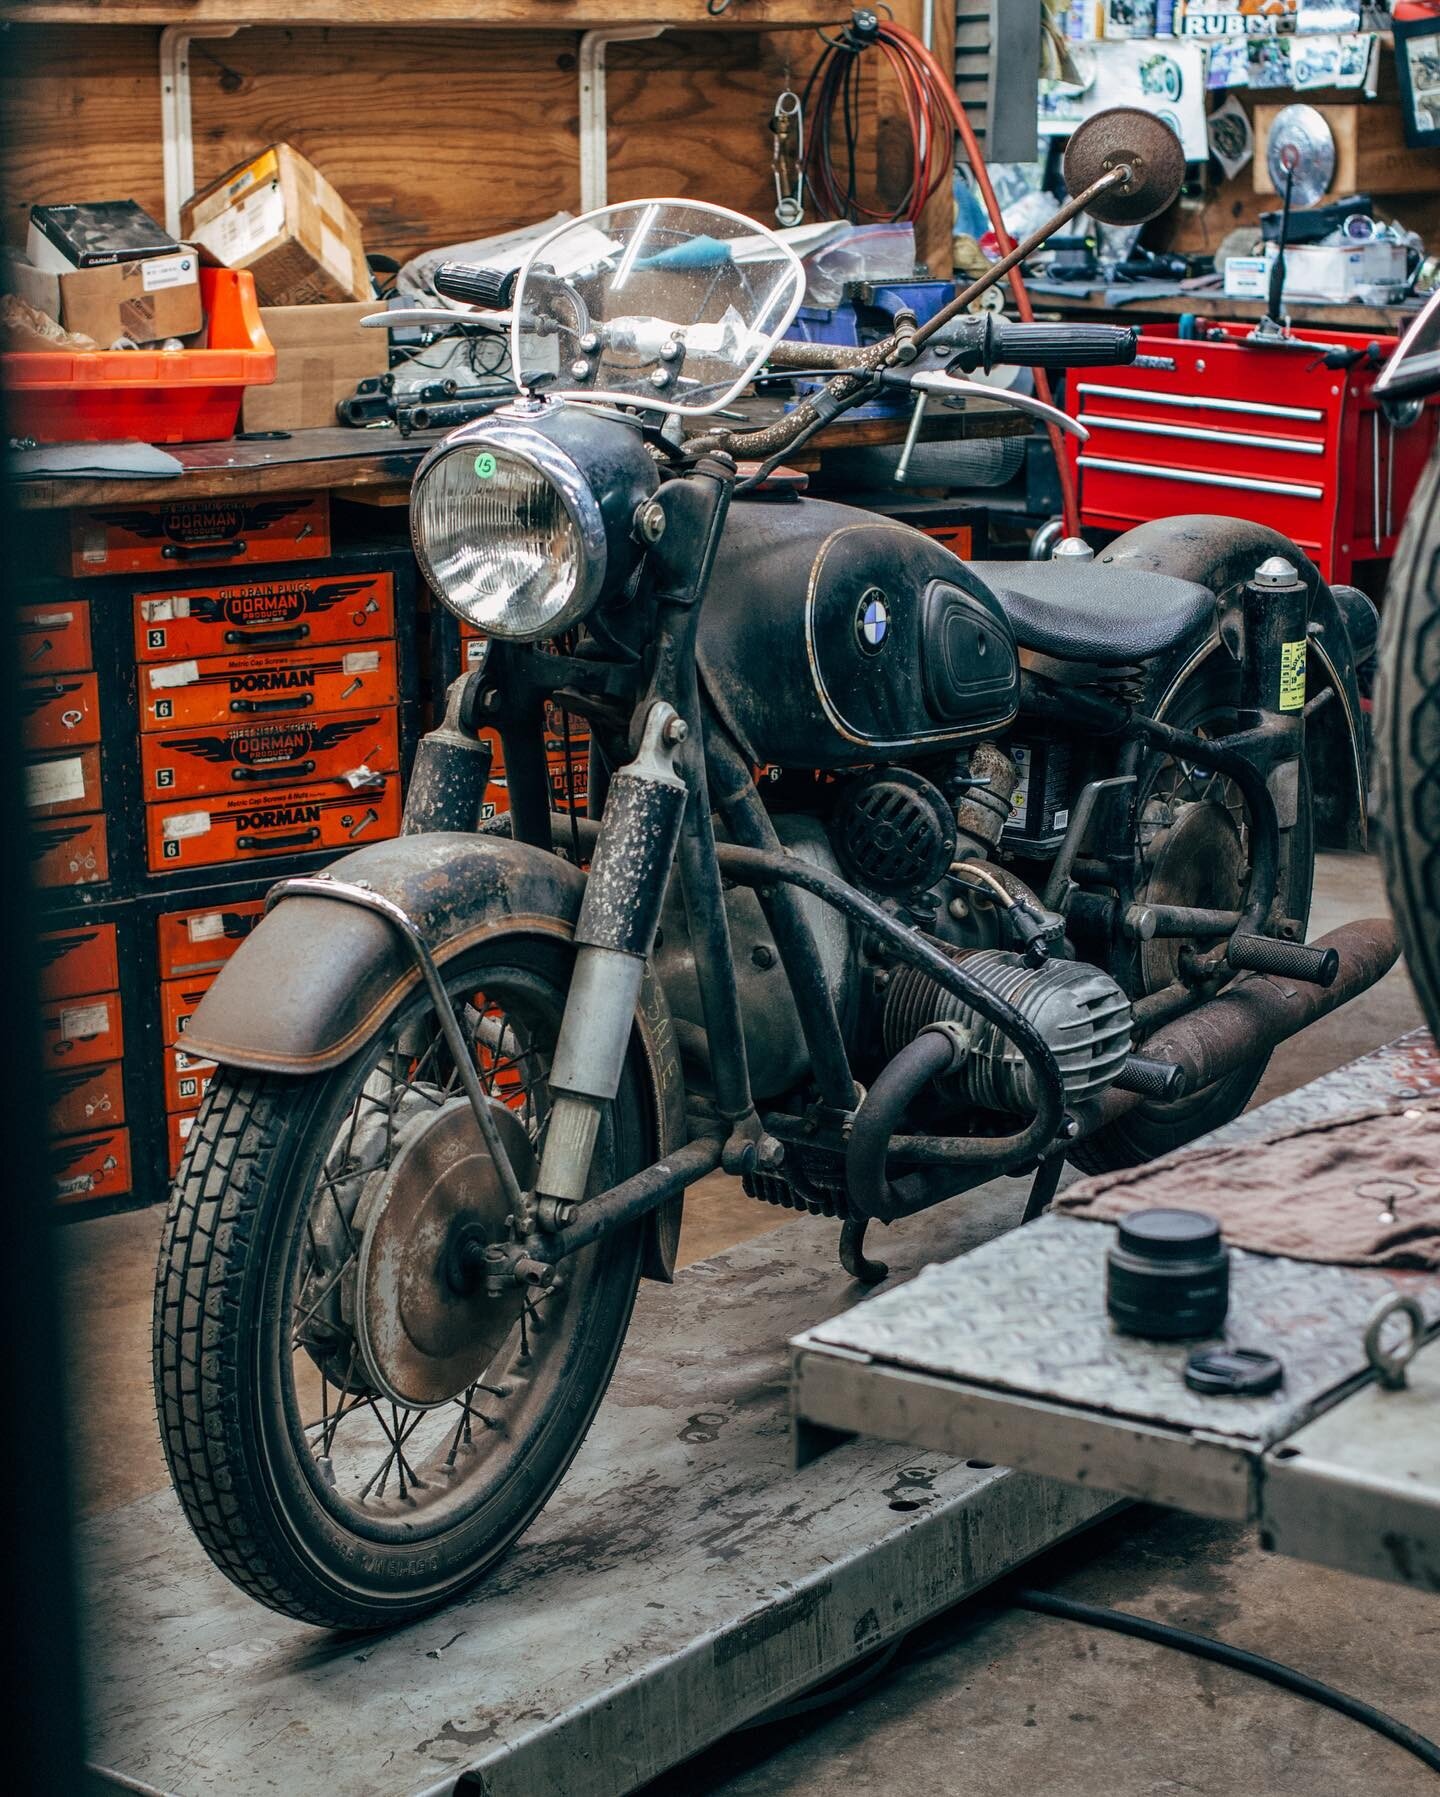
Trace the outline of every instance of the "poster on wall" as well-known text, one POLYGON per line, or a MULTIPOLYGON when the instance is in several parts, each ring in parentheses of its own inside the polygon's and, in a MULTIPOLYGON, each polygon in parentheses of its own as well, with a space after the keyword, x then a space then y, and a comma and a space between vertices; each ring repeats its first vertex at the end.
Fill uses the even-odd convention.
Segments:
POLYGON ((1180 138, 1188 161, 1204 161, 1209 153, 1205 99, 1206 49, 1201 43, 1162 39, 1132 39, 1072 46, 1072 55, 1083 86, 1053 84, 1050 92, 1041 92, 1039 128, 1043 135, 1066 136, 1092 114, 1117 106, 1141 107, 1166 121, 1180 138))
POLYGON ((1296 31, 1301 0, 1177 0, 1175 29, 1184 37, 1205 40, 1247 36, 1273 36, 1296 31))

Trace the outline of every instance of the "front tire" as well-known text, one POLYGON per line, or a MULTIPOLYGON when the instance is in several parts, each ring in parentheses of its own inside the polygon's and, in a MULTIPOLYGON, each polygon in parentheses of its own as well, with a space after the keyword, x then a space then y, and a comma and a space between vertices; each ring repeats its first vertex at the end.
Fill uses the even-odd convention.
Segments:
POLYGON ((1440 1033, 1440 461, 1433 459, 1416 493, 1390 579, 1383 609, 1376 702, 1377 792, 1379 803, 1380 847, 1405 962, 1432 1030, 1440 1033))
MULTIPOLYGON (((161 1433, 176 1491, 199 1539, 219 1569, 257 1600, 297 1620, 346 1629, 392 1626, 447 1600, 486 1569, 532 1521, 570 1465, 605 1391, 628 1323, 640 1272, 643 1225, 632 1225, 568 1259, 551 1291, 513 1298, 459 1391, 440 1387, 411 1409, 378 1392, 355 1320, 367 1224, 403 1165, 401 1154, 449 1107, 456 1084, 428 1001, 418 995, 342 1068, 308 1078, 220 1070, 210 1087, 174 1187, 157 1273, 153 1368, 161 1433)), ((548 1069, 569 979, 571 950, 556 942, 512 937, 471 952, 444 970, 488 1091, 538 1137, 548 1108, 548 1069)), ((649 1163, 654 1140, 634 1052, 598 1139, 592 1189, 602 1189, 649 1163)), ((406 1277, 429 1264, 406 1238, 406 1277)))

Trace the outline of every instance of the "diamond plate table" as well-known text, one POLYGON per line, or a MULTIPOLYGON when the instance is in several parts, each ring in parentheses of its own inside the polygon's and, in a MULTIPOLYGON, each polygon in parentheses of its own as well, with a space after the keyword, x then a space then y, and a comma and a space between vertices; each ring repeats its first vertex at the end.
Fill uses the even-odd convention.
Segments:
MULTIPOLYGON (((1419 1299, 1429 1330, 1440 1324, 1440 1279, 1347 1268, 1233 1251, 1226 1342, 1275 1353, 1286 1367, 1283 1388, 1264 1398, 1207 1399, 1183 1385, 1183 1364, 1193 1344, 1150 1342, 1118 1335, 1104 1307, 1104 1260, 1115 1229, 1099 1222, 1049 1215, 924 1272, 913 1282, 808 1330, 792 1343, 792 1395, 801 1463, 839 1440, 862 1434, 997 1462, 1211 1517, 1261 1521, 1262 1537, 1281 1550, 1440 1589, 1440 1348, 1421 1352, 1410 1392, 1386 1394, 1372 1385, 1362 1336, 1378 1301, 1399 1289, 1419 1299), (1346 1449, 1352 1411, 1366 1447, 1346 1449)), ((1440 1093, 1440 1054, 1428 1032, 1417 1031, 1205 1137, 1205 1146, 1241 1142, 1371 1104, 1440 1093)))
MULTIPOLYGON (((790 1464, 785 1341, 799 1328, 861 1295, 837 1265, 835 1225, 802 1220, 681 1273, 672 1287, 644 1286, 610 1396, 557 1496, 498 1569, 466 1598, 420 1624, 380 1637, 337 1636, 282 1620, 236 1591, 205 1559, 167 1489, 92 1521, 83 1540, 91 1758, 136 1789, 189 1796, 335 1792, 354 1797, 461 1792, 488 1797, 620 1797, 763 1711, 828 1677, 1107 1512, 1114 1500, 1027 1475, 865 1441, 798 1473, 790 1464)), ((937 1253, 952 1255, 1018 1220, 1026 1184, 1003 1181, 890 1234, 886 1256, 906 1274, 937 1253)))

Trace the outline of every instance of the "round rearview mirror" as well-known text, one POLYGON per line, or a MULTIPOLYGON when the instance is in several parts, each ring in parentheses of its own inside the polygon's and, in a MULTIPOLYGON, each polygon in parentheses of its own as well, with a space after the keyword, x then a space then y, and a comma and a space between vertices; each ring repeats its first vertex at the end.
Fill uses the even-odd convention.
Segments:
POLYGON ((1090 217, 1109 226, 1143 224, 1168 208, 1177 197, 1184 179, 1185 159, 1181 142, 1173 130, 1160 119, 1142 109, 1122 107, 1101 111, 1082 123, 1071 136, 1064 157, 1064 175, 1070 196, 1076 197, 1122 165, 1130 170, 1130 180, 1107 189, 1086 206, 1090 217))

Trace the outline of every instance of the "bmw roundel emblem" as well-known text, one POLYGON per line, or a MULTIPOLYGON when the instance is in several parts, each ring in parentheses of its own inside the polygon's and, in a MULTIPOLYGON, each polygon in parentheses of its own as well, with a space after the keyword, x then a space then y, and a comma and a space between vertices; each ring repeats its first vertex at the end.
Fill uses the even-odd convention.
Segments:
POLYGON ((879 588, 871 587, 862 594, 856 613, 855 628, 858 643, 864 654, 875 655, 883 649, 890 630, 890 615, 886 598, 879 588))

